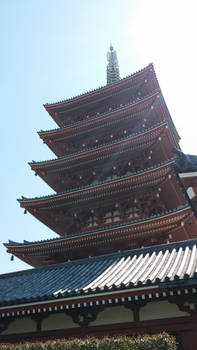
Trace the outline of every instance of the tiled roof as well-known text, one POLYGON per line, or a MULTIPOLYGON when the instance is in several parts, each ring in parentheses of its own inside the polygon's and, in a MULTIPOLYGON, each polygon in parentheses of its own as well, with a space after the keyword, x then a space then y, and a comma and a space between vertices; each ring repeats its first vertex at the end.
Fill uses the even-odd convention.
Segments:
POLYGON ((51 300, 65 297, 71 297, 83 295, 90 295, 106 292, 122 290, 156 285, 160 288, 196 285, 197 281, 197 239, 145 248, 139 249, 83 259, 19 272, 2 275, 0 277, 0 306, 32 302, 44 300, 51 300))
POLYGON ((92 90, 85 93, 80 94, 74 97, 69 98, 61 101, 49 103, 44 104, 44 107, 48 107, 55 105, 59 105, 63 103, 73 101, 78 98, 87 96, 95 93, 96 92, 101 92, 102 90, 106 91, 105 90, 112 86, 114 87, 119 85, 121 83, 128 80, 128 79, 133 78, 139 74, 140 74, 147 71, 145 70, 152 69, 154 73, 153 66, 153 65, 151 62, 149 65, 142 69, 132 74, 127 76, 112 84, 102 86, 98 88, 92 90))
POLYGON ((197 156, 195 155, 187 155, 183 153, 180 149, 174 148, 172 150, 174 154, 174 156, 176 160, 176 166, 178 171, 181 172, 189 172, 196 171, 197 169, 197 156))
POLYGON ((197 156, 195 155, 186 155, 186 156, 190 162, 192 164, 190 165, 196 166, 197 169, 197 156))

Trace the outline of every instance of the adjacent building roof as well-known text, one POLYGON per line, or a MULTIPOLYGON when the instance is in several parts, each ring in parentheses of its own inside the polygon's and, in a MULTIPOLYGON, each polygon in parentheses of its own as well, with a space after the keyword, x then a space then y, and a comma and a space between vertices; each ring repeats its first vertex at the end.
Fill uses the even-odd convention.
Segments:
POLYGON ((175 148, 174 147, 173 151, 175 155, 177 170, 180 172, 190 172, 197 171, 197 156, 195 155, 187 155, 185 154, 181 151, 175 148))
POLYGON ((141 287, 153 286, 159 288, 168 288, 197 285, 197 239, 132 250, 72 261, 23 271, 6 274, 0 276, 0 307, 25 303, 36 302, 46 300, 56 300, 59 298, 69 298, 82 295, 91 295, 107 292, 126 290, 141 287))

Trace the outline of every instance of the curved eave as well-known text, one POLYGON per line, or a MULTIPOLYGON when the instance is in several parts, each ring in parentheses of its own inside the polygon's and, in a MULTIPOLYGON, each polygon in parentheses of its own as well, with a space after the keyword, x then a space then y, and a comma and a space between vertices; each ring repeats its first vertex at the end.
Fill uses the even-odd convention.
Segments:
POLYGON ((39 137, 44 140, 49 137, 67 133, 73 130, 75 131, 79 129, 87 126, 88 127, 95 124, 95 121, 98 122, 115 116, 124 113, 128 112, 134 108, 139 107, 143 104, 148 102, 152 100, 154 101, 157 96, 159 97, 161 96, 161 92, 157 90, 147 96, 140 98, 139 97, 137 101, 122 106, 110 111, 104 113, 98 114, 83 121, 76 122, 72 124, 67 125, 63 127, 50 130, 43 131, 43 130, 38 132, 39 137))
POLYGON ((150 168, 143 171, 140 171, 129 176, 125 176, 116 180, 108 181, 102 183, 97 185, 93 185, 85 186, 84 188, 72 189, 71 190, 56 194, 42 197, 34 198, 26 198, 18 199, 18 200, 22 208, 28 208, 33 207, 37 205, 55 202, 67 198, 67 199, 74 198, 87 195, 90 193, 94 193, 94 196, 98 192, 111 189, 111 187, 116 187, 125 183, 129 182, 132 184, 133 179, 147 178, 147 175, 154 177, 154 174, 168 169, 168 172, 172 171, 171 168, 171 164, 174 163, 174 158, 159 165, 150 168))
POLYGON ((154 72, 155 80, 156 78, 152 62, 151 64, 141 70, 122 79, 112 84, 102 86, 102 87, 95 89, 90 91, 71 98, 61 101, 53 103, 48 103, 44 104, 45 109, 50 113, 52 111, 56 111, 65 107, 72 104, 86 101, 91 98, 97 96, 101 94, 106 94, 106 92, 115 90, 120 86, 124 85, 130 81, 131 80, 135 79, 144 74, 150 69, 154 72))
POLYGON ((56 246, 63 246, 63 245, 71 242, 75 243, 77 241, 81 239, 85 240, 89 237, 93 238, 94 237, 98 238, 105 234, 109 235, 116 232, 121 234, 130 228, 132 228, 133 232, 139 232, 143 227, 147 230, 153 229, 159 226, 163 226, 167 225, 167 220, 169 219, 175 222, 182 220, 191 214, 193 215, 191 207, 187 205, 177 209, 175 209, 160 215, 156 215, 148 218, 120 224, 85 232, 77 233, 64 237, 56 238, 42 241, 38 241, 32 242, 24 241, 23 243, 11 241, 8 243, 4 243, 4 245, 8 250, 8 252, 12 253, 31 249, 50 249, 56 246))
MULTIPOLYGON (((146 129, 141 132, 132 134, 118 140, 112 141, 106 144, 91 148, 84 151, 83 150, 81 151, 70 154, 63 157, 58 157, 58 158, 45 161, 33 162, 29 162, 29 164, 33 170, 41 169, 45 167, 58 165, 64 163, 73 161, 77 160, 77 162, 80 158, 84 158, 98 153, 102 153, 108 150, 110 151, 112 149, 116 147, 118 147, 122 144, 134 141, 141 138, 142 137, 163 127, 168 126, 168 121, 165 120, 155 125, 150 128, 146 129)), ((174 140, 172 140, 172 144, 174 145, 174 140)))

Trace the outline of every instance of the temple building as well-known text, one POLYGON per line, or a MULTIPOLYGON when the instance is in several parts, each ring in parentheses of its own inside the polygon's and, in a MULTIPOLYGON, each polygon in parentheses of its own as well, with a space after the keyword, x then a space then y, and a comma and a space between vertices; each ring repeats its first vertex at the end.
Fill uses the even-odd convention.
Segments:
POLYGON ((88 336, 121 335, 132 335, 165 331, 175 335, 179 344, 179 350, 194 350, 197 342, 197 156, 185 155, 181 150, 179 145, 180 137, 170 115, 163 96, 152 64, 126 78, 120 79, 118 62, 116 53, 111 45, 107 57, 107 85, 67 100, 44 105, 45 109, 57 124, 56 130, 39 131, 39 137, 56 154, 54 159, 30 163, 30 168, 54 190, 55 194, 43 197, 29 198, 22 197, 19 202, 25 213, 29 213, 58 234, 58 238, 36 241, 12 242, 5 243, 8 252, 34 267, 29 270, 0 275, 0 342, 8 342, 29 341, 88 336))

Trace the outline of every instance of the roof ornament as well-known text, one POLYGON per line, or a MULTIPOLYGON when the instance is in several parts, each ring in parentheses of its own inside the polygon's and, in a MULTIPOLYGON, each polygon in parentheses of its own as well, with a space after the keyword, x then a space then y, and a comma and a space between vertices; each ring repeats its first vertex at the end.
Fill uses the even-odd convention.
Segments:
POLYGON ((174 155, 175 163, 175 167, 178 172, 188 172, 197 171, 197 156, 193 155, 187 155, 185 154, 177 148, 173 148, 172 151, 172 152, 174 155))
POLYGON ((107 84, 111 84, 116 82, 121 79, 120 78, 119 70, 118 61, 117 57, 116 52, 113 47, 111 43, 110 45, 110 51, 107 52, 107 58, 108 62, 107 67, 107 84))

